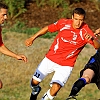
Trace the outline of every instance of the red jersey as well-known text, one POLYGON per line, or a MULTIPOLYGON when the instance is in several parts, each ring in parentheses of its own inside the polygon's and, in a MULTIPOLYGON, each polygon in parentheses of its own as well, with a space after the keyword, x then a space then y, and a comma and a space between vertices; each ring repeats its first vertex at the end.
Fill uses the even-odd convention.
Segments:
POLYGON ((0 46, 2 46, 3 45, 1 33, 2 30, 0 26, 0 46))
POLYGON ((94 36, 94 34, 91 29, 90 29, 86 23, 83 23, 81 27, 78 29, 74 29, 72 26, 72 19, 62 19, 60 20, 55 23, 48 26, 48 28, 49 32, 53 32, 58 31, 58 33, 48 52, 46 55, 47 58, 56 63, 63 66, 71 66, 73 67, 75 63, 76 59, 78 55, 86 44, 89 43, 93 45, 94 47, 94 44, 92 40, 88 41, 85 39, 84 35, 85 33, 89 33, 90 35, 94 36))

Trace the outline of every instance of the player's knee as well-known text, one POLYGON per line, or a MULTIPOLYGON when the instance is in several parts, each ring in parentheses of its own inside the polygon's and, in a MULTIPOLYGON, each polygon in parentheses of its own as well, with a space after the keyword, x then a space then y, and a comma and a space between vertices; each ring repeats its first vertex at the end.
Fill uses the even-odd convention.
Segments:
POLYGON ((57 89, 60 89, 62 86, 59 84, 55 82, 51 85, 57 89))
POLYGON ((38 81, 32 78, 31 83, 33 86, 38 85, 40 83, 38 81))
POLYGON ((50 92, 52 96, 55 96, 58 92, 62 86, 59 84, 54 82, 52 85, 51 89, 50 87, 50 92))
POLYGON ((89 84, 91 81, 90 77, 87 75, 83 75, 85 76, 81 77, 85 79, 87 84, 89 84))

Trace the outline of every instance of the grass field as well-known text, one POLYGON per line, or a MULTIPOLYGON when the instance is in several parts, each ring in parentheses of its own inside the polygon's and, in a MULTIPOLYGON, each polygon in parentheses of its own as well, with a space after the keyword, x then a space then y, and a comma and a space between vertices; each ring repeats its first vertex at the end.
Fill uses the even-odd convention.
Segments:
MULTIPOLYGON (((24 41, 28 38, 28 36, 24 34, 12 33, 7 33, 3 34, 3 39, 6 46, 11 50, 17 53, 26 55, 28 59, 28 62, 26 63, 22 62, 10 57, 4 55, 0 53, 0 78, 3 82, 3 87, 0 91, 0 100, 29 100, 30 92, 31 94, 30 84, 30 80, 37 66, 44 57, 50 46, 53 40, 54 39, 46 39, 40 38, 36 39, 31 47, 27 47, 24 45, 24 41)), ((69 93, 71 89, 72 85, 76 80, 79 76, 79 72, 86 63, 88 61, 89 57, 95 53, 95 51, 92 46, 88 45, 87 45, 80 54, 78 58, 71 76, 65 86, 59 92, 55 100, 65 100, 69 93)), ((96 84, 90 84, 86 86, 79 92, 79 94, 77 98, 79 100, 96 100, 100 99, 100 92, 95 85, 96 84)), ((39 95, 37 100, 41 100, 40 99, 44 93, 48 90, 49 86, 49 83, 53 74, 53 73, 49 75, 45 78, 41 84, 42 90, 39 95)))

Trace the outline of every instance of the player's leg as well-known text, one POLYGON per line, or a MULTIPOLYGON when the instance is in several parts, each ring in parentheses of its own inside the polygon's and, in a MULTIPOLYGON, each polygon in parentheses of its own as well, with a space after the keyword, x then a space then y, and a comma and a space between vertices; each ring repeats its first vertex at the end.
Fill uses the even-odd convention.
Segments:
POLYGON ((51 62, 50 64, 51 61, 49 59, 45 58, 44 58, 41 63, 40 63, 33 76, 31 82, 31 86, 32 92, 30 98, 30 100, 36 100, 38 95, 41 90, 41 86, 40 88, 39 84, 48 74, 49 73, 50 73, 54 70, 51 70, 50 65, 52 66, 51 62))
MULTIPOLYGON (((95 57, 96 55, 95 55, 93 56, 92 56, 84 68, 84 70, 83 68, 80 72, 80 77, 82 78, 80 78, 74 83, 69 96, 72 97, 74 97, 85 85, 90 83, 93 78, 95 74, 95 72, 97 69, 97 64, 98 66, 96 59, 95 61, 95 57), (94 72, 94 70, 95 70, 95 71, 94 72)), ((67 98, 66 100, 68 100, 67 98)), ((96 58, 97 58, 98 57, 96 57, 96 58)))
POLYGON ((54 75, 50 84, 51 84, 51 88, 45 93, 41 100, 53 100, 56 96, 58 92, 61 88, 63 85, 64 87, 64 85, 69 77, 71 72, 73 68, 68 66, 67 67, 65 66, 60 66, 56 65, 59 67, 55 67, 55 71, 54 75))
POLYGON ((72 90, 71 88, 71 92, 69 96, 75 96, 85 85, 90 83, 92 78, 93 78, 94 74, 94 71, 90 69, 86 69, 83 73, 82 77, 77 80, 73 85, 72 90))
POLYGON ((57 93, 60 89, 62 86, 61 85, 57 83, 53 83, 51 88, 44 94, 41 100, 53 100, 57 93))
POLYGON ((40 82, 35 80, 32 78, 30 85, 30 86, 32 90, 30 98, 30 100, 36 100, 38 95, 41 90, 41 87, 39 85, 40 82))

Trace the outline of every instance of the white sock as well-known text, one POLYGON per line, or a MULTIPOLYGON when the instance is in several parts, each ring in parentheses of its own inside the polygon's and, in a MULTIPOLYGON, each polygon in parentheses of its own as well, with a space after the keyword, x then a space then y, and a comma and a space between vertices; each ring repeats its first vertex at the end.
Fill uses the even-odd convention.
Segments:
POLYGON ((50 88, 44 95, 41 100, 53 100, 55 96, 51 96, 50 93, 50 88))

